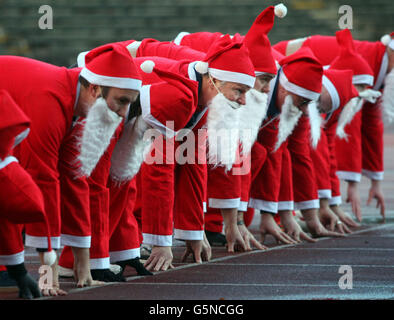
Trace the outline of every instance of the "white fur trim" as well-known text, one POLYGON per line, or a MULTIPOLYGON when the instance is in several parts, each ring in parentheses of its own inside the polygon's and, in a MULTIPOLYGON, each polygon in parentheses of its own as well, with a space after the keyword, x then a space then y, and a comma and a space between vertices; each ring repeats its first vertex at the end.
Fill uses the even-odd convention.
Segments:
POLYGON ((279 17, 280 18, 284 18, 287 14, 287 8, 283 3, 279 3, 281 4, 276 5, 274 9, 275 16, 279 17))
POLYGON ((382 110, 384 115, 383 119, 384 119, 389 123, 393 122, 394 118, 394 69, 392 69, 386 77, 385 80, 385 86, 383 91, 382 102, 382 110))
POLYGON ((210 208, 227 209, 238 208, 240 205, 240 198, 226 199, 222 199, 208 198, 208 203, 210 208))
POLYGON ((337 177, 341 180, 345 180, 359 182, 361 181, 361 173, 357 172, 343 171, 336 171, 336 173, 337 177))
POLYGON ((154 69, 155 65, 154 61, 150 60, 147 60, 143 62, 140 66, 141 70, 146 73, 152 73, 153 69, 154 69))
POLYGON ((151 85, 145 85, 141 87, 140 96, 140 100, 142 112, 142 116, 145 121, 151 126, 156 129, 162 134, 164 135, 168 138, 172 138, 178 133, 165 125, 155 118, 151 113, 150 95, 150 91, 151 85))
POLYGON ((329 205, 340 205, 342 202, 341 196, 337 196, 333 197, 330 199, 329 200, 329 205))
POLYGON ((9 165, 9 164, 14 162, 18 162, 18 161, 15 157, 11 156, 7 156, 3 161, 0 161, 0 170, 4 168, 9 165))
POLYGON ((13 146, 14 148, 18 145, 27 137, 30 132, 30 128, 28 128, 16 136, 14 142, 14 146, 13 146))
POLYGON ((90 269, 109 269, 110 265, 110 261, 109 257, 104 258, 90 259, 90 269))
POLYGON ((238 206, 238 211, 241 211, 246 212, 248 209, 248 201, 241 201, 240 204, 239 208, 238 206))
POLYGON ((143 243, 151 245, 164 246, 172 246, 172 235, 160 235, 145 233, 143 233, 143 243))
POLYGON ((259 210, 276 214, 278 211, 278 202, 266 201, 264 200, 251 198, 249 201, 249 207, 259 210))
POLYGON ((139 247, 137 248, 130 249, 126 250, 116 251, 111 251, 110 254, 110 262, 116 262, 123 261, 140 257, 140 249, 139 247))
POLYGON ((209 68, 208 69, 208 64, 207 62, 199 61, 195 64, 195 70, 201 74, 205 74, 207 73, 209 68))
MULTIPOLYGON (((46 236, 33 236, 26 234, 25 239, 25 245, 28 246, 36 248, 48 248, 48 237, 46 236)), ((60 236, 56 237, 51 237, 51 245, 53 249, 59 249, 60 247, 60 236)))
POLYGON ((254 87, 255 82, 256 78, 253 76, 247 74, 235 72, 224 70, 213 68, 208 68, 208 72, 215 78, 222 81, 226 81, 244 84, 252 88, 254 87))
POLYGON ((374 90, 378 90, 382 88, 381 87, 385 79, 387 71, 388 63, 388 56, 387 52, 385 52, 382 58, 382 60, 378 76, 376 80, 375 84, 373 88, 374 90))
POLYGON ((136 58, 137 56, 137 52, 141 43, 140 41, 135 41, 131 43, 125 48, 127 48, 130 54, 133 58, 136 58))
POLYGON ((77 66, 80 67, 85 67, 85 59, 86 55, 90 52, 89 51, 86 51, 79 53, 77 59, 77 66))
POLYGON ((81 248, 90 248, 91 244, 91 236, 78 236, 66 234, 61 234, 61 245, 64 246, 69 246, 81 248))
POLYGON ((334 111, 339 108, 340 104, 340 100, 337 89, 335 87, 331 81, 330 82, 329 78, 324 75, 323 76, 322 81, 323 85, 327 90, 331 98, 332 104, 332 110, 330 111, 334 111))
POLYGON ((180 32, 176 37, 173 42, 178 45, 181 45, 181 40, 182 42, 183 37, 190 34, 189 32, 180 32))
POLYGON ((202 230, 190 230, 174 229, 174 237, 175 239, 184 240, 203 240, 204 235, 204 231, 202 230))
POLYGON ((316 209, 320 208, 320 203, 318 199, 313 199, 315 200, 310 200, 298 202, 295 202, 295 209, 298 210, 316 209))
POLYGON ((294 201, 279 201, 278 204, 278 211, 283 211, 294 210, 294 201))
POLYGON ((100 75, 95 73, 84 67, 81 72, 80 75, 93 84, 99 85, 119 88, 124 89, 130 89, 139 91, 142 85, 142 81, 138 79, 128 78, 115 77, 100 75))
POLYGON ((380 181, 384 179, 384 172, 375 171, 365 170, 367 169, 362 169, 362 175, 363 175, 367 177, 372 180, 380 180, 380 181))
POLYGON ((24 250, 14 254, 8 255, 0 255, 0 265, 16 265, 20 264, 24 262, 24 250))
POLYGON ((321 189, 319 190, 318 191, 318 195, 319 199, 324 198, 330 199, 332 197, 332 193, 331 189, 321 189))
POLYGON ((304 88, 290 82, 287 78, 283 70, 281 71, 279 78, 280 84, 287 90, 295 94, 311 100, 318 100, 320 93, 314 92, 310 90, 304 88))
POLYGON ((364 75, 354 75, 352 79, 353 84, 366 84, 370 86, 373 86, 374 78, 372 75, 362 74, 364 75))

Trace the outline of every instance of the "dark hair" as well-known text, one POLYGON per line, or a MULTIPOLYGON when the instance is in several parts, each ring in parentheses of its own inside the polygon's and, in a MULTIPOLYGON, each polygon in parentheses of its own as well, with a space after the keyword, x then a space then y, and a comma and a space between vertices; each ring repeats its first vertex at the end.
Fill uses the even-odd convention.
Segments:
MULTIPOLYGON (((91 83, 82 76, 80 74, 79 79, 79 81, 84 88, 88 88, 91 83)), ((102 90, 102 94, 104 98, 106 98, 108 94, 110 87, 106 86, 100 86, 102 90)))

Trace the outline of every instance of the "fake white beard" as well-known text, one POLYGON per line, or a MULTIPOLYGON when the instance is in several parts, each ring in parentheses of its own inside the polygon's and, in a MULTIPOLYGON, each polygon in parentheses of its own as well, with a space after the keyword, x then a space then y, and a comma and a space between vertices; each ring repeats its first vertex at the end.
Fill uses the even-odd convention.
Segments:
POLYGON ((282 106, 278 128, 278 139, 274 149, 274 152, 278 150, 281 145, 290 135, 293 131, 298 121, 302 114, 302 111, 297 108, 293 103, 292 97, 289 94, 285 99, 285 100, 282 106))
POLYGON ((239 113, 240 143, 242 147, 241 151, 241 155, 245 156, 249 154, 253 145, 257 138, 258 133, 262 122, 266 115, 268 107, 268 94, 260 92, 254 89, 250 89, 246 94, 246 104, 239 109, 239 113))
POLYGON ((317 146, 321 135, 321 128, 323 120, 317 108, 317 105, 315 101, 313 101, 308 104, 308 110, 310 126, 311 142, 312 146, 315 150, 317 146))
POLYGON ((383 119, 387 119, 389 123, 392 123, 394 119, 394 69, 392 69, 386 77, 385 79, 385 83, 382 98, 382 106, 383 110, 382 110, 384 115, 383 119))
POLYGON ((360 98, 359 97, 355 97, 348 101, 348 102, 343 108, 338 119, 338 121, 336 131, 336 135, 342 139, 347 139, 347 135, 344 130, 346 126, 346 125, 350 123, 357 112, 361 110, 362 105, 364 101, 360 98))
POLYGON ((111 138, 122 119, 121 117, 111 110, 109 108, 104 98, 98 98, 89 111, 86 119, 80 144, 80 153, 78 157, 80 164, 79 171, 79 175, 88 177, 92 173, 98 162, 110 143, 111 138))
POLYGON ((218 93, 208 104, 207 126, 208 152, 208 163, 217 166, 225 166, 227 171, 231 169, 236 160, 237 152, 239 144, 239 121, 240 109, 235 109, 231 107, 229 101, 222 93, 218 93))
POLYGON ((141 115, 132 119, 125 124, 122 135, 115 146, 111 159, 110 177, 113 181, 120 184, 130 180, 138 173, 147 153, 149 152, 152 142, 152 140, 148 137, 144 140, 144 135, 147 130, 151 128, 143 119, 141 115))

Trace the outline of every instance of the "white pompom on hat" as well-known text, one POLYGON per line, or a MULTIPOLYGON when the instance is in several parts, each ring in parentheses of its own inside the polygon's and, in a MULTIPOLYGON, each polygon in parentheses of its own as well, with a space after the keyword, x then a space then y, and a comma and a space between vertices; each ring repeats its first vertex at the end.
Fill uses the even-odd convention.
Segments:
POLYGON ((153 69, 154 69, 155 65, 154 61, 150 60, 147 60, 143 62, 140 66, 141 70, 146 73, 152 73, 153 69))
POLYGON ((287 8, 283 3, 279 3, 281 4, 276 5, 274 11, 275 15, 280 18, 284 18, 287 14, 287 8))

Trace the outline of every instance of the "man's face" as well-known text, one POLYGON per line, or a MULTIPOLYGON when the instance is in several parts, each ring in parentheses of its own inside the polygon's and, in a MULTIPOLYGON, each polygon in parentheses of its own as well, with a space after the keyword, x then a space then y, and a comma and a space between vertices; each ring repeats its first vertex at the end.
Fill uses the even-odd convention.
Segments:
POLYGON ((106 94, 105 99, 108 105, 109 109, 116 113, 120 116, 124 118, 128 111, 130 104, 136 101, 139 93, 138 91, 129 89, 123 89, 111 87, 108 91, 107 96, 106 94))
POLYGON ((318 103, 318 109, 320 113, 327 113, 331 111, 332 109, 332 102, 331 97, 329 93, 325 87, 323 85, 320 97, 318 103))
POLYGON ((267 73, 256 77, 256 79, 254 89, 255 89, 260 92, 267 93, 268 95, 270 87, 269 86, 270 82, 275 76, 276 75, 272 74, 267 73))
POLYGON ((220 82, 215 84, 219 90, 228 100, 236 102, 241 105, 245 105, 246 103, 246 92, 250 90, 250 87, 246 85, 238 83, 232 82, 228 82, 218 81, 220 82))
POLYGON ((292 93, 288 91, 280 84, 277 93, 277 105, 280 109, 283 104, 284 104, 286 96, 291 96, 293 101, 293 105, 302 111, 303 115, 308 113, 308 104, 309 104, 311 100, 298 95, 292 93))

